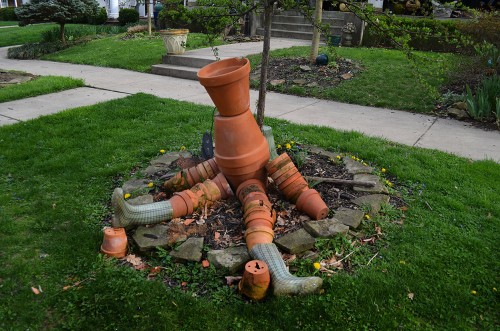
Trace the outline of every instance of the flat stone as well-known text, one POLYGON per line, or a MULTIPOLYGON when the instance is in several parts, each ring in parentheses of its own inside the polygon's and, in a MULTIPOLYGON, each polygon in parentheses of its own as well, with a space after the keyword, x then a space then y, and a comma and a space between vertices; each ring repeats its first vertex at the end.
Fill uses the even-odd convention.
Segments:
POLYGON ((307 65, 302 65, 298 67, 302 70, 300 71, 302 71, 306 72, 311 71, 311 67, 307 65))
POLYGON ((150 161, 150 164, 154 166, 171 166, 172 163, 177 160, 181 157, 186 158, 192 157, 192 153, 185 151, 181 151, 179 152, 169 152, 162 155, 157 158, 150 161))
POLYGON ((177 260, 182 261, 192 261, 197 262, 201 261, 204 238, 188 238, 185 242, 180 245, 177 249, 170 252, 170 256, 177 260))
POLYGON ((343 159, 344 164, 349 174, 368 174, 372 172, 373 168, 369 166, 367 166, 362 163, 358 161, 353 160, 352 158, 347 157, 343 159))
POLYGON ((124 193, 128 193, 130 194, 134 193, 147 191, 149 190, 148 186, 147 186, 150 181, 145 179, 131 179, 123 184, 122 188, 124 192, 124 193))
POLYGON ((132 205, 140 205, 149 204, 154 202, 153 196, 151 195, 142 195, 135 198, 127 200, 128 203, 132 205))
POLYGON ((151 227, 139 226, 136 230, 132 237, 141 251, 146 251, 151 250, 157 247, 165 248, 171 246, 170 239, 168 235, 168 225, 159 224, 151 227))
POLYGON ((351 228, 356 229, 360 224, 364 216, 364 212, 360 210, 356 210, 343 207, 341 207, 334 213, 334 217, 343 224, 351 228))
POLYGON ((217 268, 227 268, 230 273, 233 274, 239 271, 244 267, 245 263, 251 259, 246 246, 239 246, 237 247, 231 247, 226 249, 220 250, 212 250, 207 253, 207 258, 212 265, 217 268))
POLYGON ((356 174, 353 179, 356 181, 366 181, 375 182, 376 184, 372 187, 364 187, 354 186, 353 189, 358 192, 377 193, 388 194, 388 190, 387 189, 382 183, 379 177, 375 175, 369 174, 356 174))
POLYGON ((320 85, 316 82, 313 82, 306 85, 308 87, 316 87, 320 85))
POLYGON ((292 83, 299 85, 304 85, 308 82, 304 79, 296 79, 292 81, 294 82, 292 83))
POLYGON ((467 109, 467 104, 464 102, 457 102, 455 103, 450 107, 455 108, 466 111, 467 109))
POLYGON ((345 80, 347 80, 353 77, 353 74, 351 73, 346 73, 342 75, 341 74, 341 78, 345 80))
POLYGON ((287 81, 284 79, 280 79, 276 80, 271 80, 270 83, 271 86, 278 86, 283 84, 287 81))
POLYGON ((275 241, 276 245, 286 252, 291 254, 295 254, 300 253, 313 248, 315 244, 315 239, 304 229, 300 229, 292 233, 287 234, 280 238, 275 241))
POLYGON ((334 218, 329 218, 331 219, 327 219, 316 221, 310 221, 303 224, 304 229, 311 235, 314 237, 325 238, 331 238, 335 236, 340 233, 345 235, 349 230, 349 226, 345 225, 338 220, 334 218))
POLYGON ((449 116, 460 120, 466 119, 470 117, 466 110, 464 110, 457 108, 452 108, 454 107, 446 109, 449 116))
POLYGON ((337 160, 337 156, 341 156, 340 154, 328 151, 318 147, 310 145, 304 145, 304 148, 308 151, 312 153, 322 155, 327 157, 335 161, 337 160))
POLYGON ((371 194, 373 195, 368 195, 356 198, 357 199, 352 200, 353 203, 359 206, 364 206, 362 205, 368 206, 370 209, 369 215, 373 215, 377 214, 380 210, 382 204, 386 204, 389 203, 390 198, 388 195, 382 194, 371 194))

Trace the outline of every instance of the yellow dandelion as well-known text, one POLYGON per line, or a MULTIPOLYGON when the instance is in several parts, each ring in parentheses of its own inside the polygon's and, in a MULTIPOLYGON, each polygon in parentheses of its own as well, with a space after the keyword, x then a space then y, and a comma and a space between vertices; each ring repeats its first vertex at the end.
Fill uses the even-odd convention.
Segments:
POLYGON ((313 264, 314 268, 317 270, 319 270, 321 267, 320 263, 316 262, 314 263, 313 264))
POLYGON ((368 165, 366 162, 363 162, 364 167, 365 166, 369 166, 368 165))
POLYGON ((382 173, 385 173, 386 171, 385 167, 384 169, 383 167, 381 170, 382 173))
POLYGON ((361 159, 356 157, 355 160, 357 161, 361 161, 359 160, 361 159))
POLYGON ((338 155, 335 157, 339 160, 342 158, 340 157, 342 156, 338 155))
POLYGON ((404 260, 400 260, 399 263, 403 265, 407 264, 406 263, 404 260))
POLYGON ((291 149, 291 145, 288 143, 285 145, 286 149, 291 149))
POLYGON ((146 185, 150 188, 152 188, 154 185, 154 183, 152 182, 150 182, 146 185))
POLYGON ((355 160, 356 160, 356 157, 355 156, 351 156, 352 159, 355 160))
POLYGON ((279 149, 282 147, 279 143, 277 146, 278 150, 279 149))
POLYGON ((473 290, 471 292, 472 295, 477 295, 477 291, 473 290))
POLYGON ((164 148, 163 150, 162 148, 159 152, 162 154, 166 153, 165 152, 164 148))
POLYGON ((291 139, 290 144, 294 145, 292 144, 294 144, 296 143, 292 140, 291 139))
POLYGON ((394 186, 393 185, 393 183, 388 180, 386 180, 385 183, 390 187, 394 186))
POLYGON ((370 220, 371 218, 369 214, 365 214, 364 217, 366 220, 370 220))
POLYGON ((124 193, 124 198, 127 199, 131 197, 131 194, 127 193, 125 195, 124 193))
POLYGON ((186 147, 185 146, 181 146, 180 151, 182 151, 186 150, 186 147))
POLYGON ((497 290, 494 286, 492 290, 494 291, 492 292, 497 292, 497 290))

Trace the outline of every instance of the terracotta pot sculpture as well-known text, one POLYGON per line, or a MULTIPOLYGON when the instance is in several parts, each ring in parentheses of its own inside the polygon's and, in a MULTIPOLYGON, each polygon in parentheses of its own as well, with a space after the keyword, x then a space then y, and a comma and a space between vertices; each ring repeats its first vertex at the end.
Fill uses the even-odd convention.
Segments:
POLYGON ((196 166, 183 170, 177 173, 171 178, 163 183, 163 189, 167 192, 178 192, 190 188, 196 184, 203 181, 207 179, 213 179, 220 171, 214 159, 210 159, 201 163, 196 166))
POLYGON ((247 108, 247 111, 239 115, 229 117, 215 116, 214 122, 215 138, 216 145, 215 152, 215 159, 219 168, 223 172, 233 189, 237 189, 243 181, 253 178, 258 179, 265 182, 267 177, 265 167, 269 160, 270 155, 267 141, 258 126, 251 112, 247 108))
POLYGON ((248 110, 250 106, 249 89, 249 83, 250 63, 248 59, 244 58, 231 58, 211 63, 198 71, 197 75, 200 82, 206 89, 221 116, 233 116, 238 115, 248 110))
POLYGON ((246 263, 244 273, 242 278, 238 285, 238 288, 240 292, 249 298, 255 301, 259 301, 265 298, 269 287, 271 278, 267 264, 263 261, 259 260, 253 260, 246 263))
POLYGON ((308 189, 300 195, 296 202, 296 206, 298 210, 302 211, 312 218, 312 219, 319 220, 324 218, 328 215, 329 209, 317 191, 313 189, 308 189))
POLYGON ((126 255, 127 247, 127 237, 124 228, 106 228, 104 231, 104 236, 103 241, 101 247, 101 252, 109 256, 120 258, 124 257, 126 255))

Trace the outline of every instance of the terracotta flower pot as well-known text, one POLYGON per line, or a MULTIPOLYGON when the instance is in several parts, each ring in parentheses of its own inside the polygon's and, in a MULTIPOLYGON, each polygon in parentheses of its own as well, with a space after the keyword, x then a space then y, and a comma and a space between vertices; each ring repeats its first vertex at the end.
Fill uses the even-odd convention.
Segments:
POLYGON ((259 227, 265 227, 273 229, 274 225, 276 221, 276 213, 272 211, 268 210, 253 210, 252 212, 245 216, 244 220, 246 228, 259 227))
POLYGON ((183 170, 177 173, 171 178, 163 183, 163 189, 168 192, 177 192, 188 189, 205 179, 211 179, 215 177, 220 171, 216 164, 215 159, 210 159, 201 163, 196 166, 183 170), (203 171, 199 171, 197 167, 203 168, 203 171), (212 169, 210 172, 206 170, 207 168, 212 169))
POLYGON ((222 199, 226 199, 233 196, 234 194, 228 182, 225 177, 222 173, 220 173, 215 177, 213 178, 213 182, 218 186, 219 190, 221 193, 221 197, 222 199))
POLYGON ((276 184, 279 185, 277 182, 283 175, 287 175, 286 179, 287 178, 294 174, 298 172, 298 170, 293 162, 291 162, 284 164, 281 168, 272 174, 271 177, 276 184))
POLYGON ((250 179, 246 181, 242 183, 241 183, 237 190, 236 194, 239 200, 243 203, 245 202, 243 202, 249 194, 258 193, 264 194, 265 196, 265 185, 260 181, 256 179, 250 179))
POLYGON ((281 191, 287 200, 291 201, 292 203, 296 203, 296 202, 298 198, 302 193, 308 189, 308 185, 309 184, 298 181, 300 182, 294 182, 290 184, 286 187, 281 190, 281 191))
POLYGON ((257 301, 264 299, 270 284, 270 273, 267 264, 263 261, 257 260, 253 260, 246 263, 244 273, 242 278, 238 285, 238 288, 240 292, 251 299, 257 301))
POLYGON ((231 58, 211 63, 198 71, 197 75, 200 82, 205 88, 213 101, 219 113, 223 116, 234 116, 244 112, 250 107, 249 88, 249 83, 250 63, 248 59, 244 58, 231 58))
POLYGON ((297 198, 296 208, 301 211, 305 213, 313 219, 318 220, 325 218, 328 215, 329 209, 317 191, 313 189, 308 189, 300 195, 298 199, 297 198))
POLYGON ((177 218, 183 216, 189 215, 193 213, 193 203, 191 197, 184 192, 186 191, 182 191, 182 192, 175 193, 174 195, 169 201, 171 204, 173 212, 172 218, 177 218))
POLYGON ((127 246, 127 237, 124 228, 106 228, 104 231, 104 236, 103 241, 101 247, 101 252, 109 256, 120 258, 126 256, 127 246))
POLYGON ((290 162, 292 162, 291 158, 289 157, 287 153, 284 153, 279 156, 270 162, 266 165, 266 168, 270 176, 273 174, 284 165, 290 162))
POLYGON ((277 180, 276 178, 275 183, 280 189, 286 187, 293 182, 300 179, 302 176, 298 170, 294 173, 292 172, 288 172, 287 174, 280 176, 277 180))
POLYGON ((242 203, 243 207, 243 211, 245 212, 255 207, 259 207, 263 206, 270 210, 272 209, 272 204, 264 193, 256 192, 247 195, 245 199, 242 203))
POLYGON ((207 200, 214 202, 221 199, 222 195, 222 194, 219 188, 215 182, 209 179, 208 179, 204 182, 203 183, 206 188, 207 188, 210 193, 210 196, 207 196, 207 200))
POLYGON ((264 243, 272 243, 274 238, 274 231, 266 226, 257 226, 255 227, 251 227, 246 229, 245 236, 247 247, 250 252, 254 245, 264 243))

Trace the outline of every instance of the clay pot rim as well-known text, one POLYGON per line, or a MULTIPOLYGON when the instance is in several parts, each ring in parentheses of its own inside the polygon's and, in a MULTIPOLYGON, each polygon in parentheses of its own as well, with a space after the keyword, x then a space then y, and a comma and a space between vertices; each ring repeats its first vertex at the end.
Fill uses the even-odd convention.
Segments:
POLYGON ((250 227, 246 229, 245 234, 245 239, 248 235, 259 232, 264 232, 273 236, 274 238, 274 231, 271 229, 267 227, 263 226, 257 226, 255 227, 250 227))
POLYGON ((246 58, 241 58, 233 57, 235 58, 230 58, 211 63, 200 69, 197 73, 198 80, 199 80, 201 85, 205 87, 214 87, 219 86, 226 85, 244 78, 249 75, 250 71, 250 61, 246 58), (229 72, 223 74, 215 75, 209 75, 212 73, 217 72, 225 68, 229 68, 232 67, 238 67, 238 68, 229 72))
POLYGON ((294 174, 296 172, 298 172, 298 170, 294 163, 292 162, 291 162, 284 165, 279 169, 271 175, 271 177, 275 182, 278 180, 284 175, 290 172, 294 174))
POLYGON ((222 198, 225 199, 234 196, 233 190, 231 188, 229 183, 226 178, 222 172, 221 172, 215 176, 212 180, 216 185, 218 185, 220 192, 221 190, 222 198))
POLYGON ((297 169, 297 172, 296 172, 291 175, 287 177, 285 176, 286 174, 283 175, 279 178, 275 180, 274 181, 277 186, 281 189, 286 187, 297 180, 302 177, 302 175, 297 169))
POLYGON ((284 153, 283 153, 273 160, 269 162, 266 166, 266 168, 270 175, 271 175, 279 169, 274 169, 275 167, 286 160, 292 161, 288 154, 286 152, 284 153))
POLYGON ((324 218, 328 213, 329 209, 319 193, 313 189, 309 189, 301 194, 297 199, 296 208, 301 211, 305 212, 307 215, 316 220, 324 218), (318 205, 310 210, 304 210, 305 203, 311 199, 312 197, 316 197, 314 202, 318 205))
POLYGON ((236 196, 240 199, 241 199, 240 195, 241 191, 251 185, 255 185, 258 186, 259 191, 251 191, 246 195, 253 193, 264 193, 265 195, 265 186, 260 180, 252 178, 253 179, 249 179, 241 183, 236 192, 236 196))
POLYGON ((178 35, 187 34, 189 33, 189 29, 163 29, 165 30, 160 30, 160 34, 163 35, 178 35))

